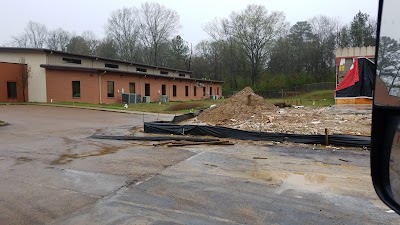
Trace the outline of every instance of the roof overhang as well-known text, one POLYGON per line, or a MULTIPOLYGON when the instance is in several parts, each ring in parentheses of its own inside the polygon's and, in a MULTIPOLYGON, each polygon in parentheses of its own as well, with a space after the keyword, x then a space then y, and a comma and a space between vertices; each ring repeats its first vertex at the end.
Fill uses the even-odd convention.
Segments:
POLYGON ((192 78, 181 77, 162 75, 147 73, 141 72, 123 71, 115 69, 106 68, 102 69, 96 68, 84 67, 64 66, 45 64, 41 64, 40 67, 51 70, 75 71, 79 71, 96 73, 98 74, 109 73, 113 73, 126 75, 130 75, 147 77, 147 76, 151 77, 168 79, 175 80, 186 80, 195 82, 216 83, 225 83, 224 81, 208 80, 192 78))
POLYGON ((192 74, 193 73, 192 71, 177 69, 160 66, 158 66, 143 64, 134 62, 130 62, 122 60, 113 59, 95 56, 81 54, 77 54, 68 52, 59 51, 43 48, 29 48, 9 47, 0 47, 0 52, 2 51, 15 52, 34 52, 38 53, 42 52, 48 54, 57 54, 72 57, 77 57, 89 59, 94 61, 96 60, 100 60, 128 65, 133 65, 139 67, 146 67, 155 69, 166 70, 177 72, 192 74))

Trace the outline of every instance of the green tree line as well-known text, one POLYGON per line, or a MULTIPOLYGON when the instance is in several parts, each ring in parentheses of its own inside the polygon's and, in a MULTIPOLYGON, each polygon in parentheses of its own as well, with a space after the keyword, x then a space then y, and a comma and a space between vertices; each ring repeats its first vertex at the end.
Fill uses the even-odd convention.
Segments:
POLYGON ((179 35, 180 26, 178 12, 158 3, 146 2, 139 7, 123 8, 112 12, 105 26, 105 37, 100 39, 93 32, 87 31, 79 35, 61 28, 50 30, 45 25, 35 22, 29 21, 23 32, 13 37, 9 45, 19 47, 46 48, 80 54, 93 55, 102 57, 194 71, 193 77, 226 81, 224 91, 239 90, 246 86, 250 86, 257 90, 273 90, 292 87, 308 83, 335 81, 335 50, 340 47, 375 46, 376 20, 363 12, 358 12, 350 23, 344 24, 337 19, 322 15, 316 16, 304 21, 300 21, 292 25, 288 23, 283 12, 270 11, 263 5, 249 5, 241 11, 234 11, 228 17, 216 19, 204 25, 203 30, 210 36, 193 47, 179 35))

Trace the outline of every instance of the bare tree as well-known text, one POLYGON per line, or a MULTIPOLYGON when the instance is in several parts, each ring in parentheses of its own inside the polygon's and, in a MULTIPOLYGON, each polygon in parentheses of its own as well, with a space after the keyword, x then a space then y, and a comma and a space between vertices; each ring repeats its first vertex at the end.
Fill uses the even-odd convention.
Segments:
POLYGON ((332 75, 334 72, 335 55, 334 53, 337 46, 337 36, 340 32, 340 20, 326 16, 320 15, 313 18, 309 20, 315 37, 314 41, 313 50, 313 65, 318 72, 321 77, 319 79, 324 82, 323 74, 324 75, 323 71, 329 71, 330 69, 332 75))
POLYGON ((213 21, 209 22, 204 26, 203 25, 203 30, 213 39, 216 41, 223 40, 224 40, 230 36, 228 36, 229 34, 228 25, 229 21, 227 19, 223 19, 215 18, 213 21))
POLYGON ((119 57, 122 59, 130 61, 137 61, 137 52, 139 41, 139 37, 140 25, 138 17, 138 10, 135 8, 125 8, 114 11, 111 16, 108 20, 106 27, 106 32, 107 38, 115 42, 119 57))
POLYGON ((21 57, 19 61, 20 65, 20 74, 19 72, 20 78, 20 86, 22 90, 23 100, 25 103, 26 101, 26 91, 28 87, 30 76, 31 78, 30 71, 31 73, 31 69, 29 65, 27 65, 24 57, 21 57))
POLYGON ((341 28, 339 19, 326 16, 322 15, 320 15, 312 18, 308 21, 311 25, 313 33, 316 35, 321 42, 324 42, 330 39, 339 33, 341 28))
POLYGON ((254 85, 258 77, 261 68, 264 66, 268 59, 269 51, 273 45, 274 41, 284 33, 287 29, 287 23, 284 14, 281 12, 275 12, 268 13, 265 7, 260 5, 248 5, 244 11, 238 12, 233 12, 230 16, 229 20, 226 21, 226 25, 229 35, 238 43, 245 55, 246 55, 251 67, 251 84, 254 85))
POLYGON ((94 55, 96 51, 96 49, 99 44, 99 40, 97 40, 96 35, 91 31, 84 31, 81 35, 87 44, 89 48, 89 52, 85 53, 89 55, 94 55))
POLYGON ((140 21, 141 35, 141 39, 143 44, 147 49, 151 58, 149 62, 157 66, 159 62, 158 56, 160 48, 161 43, 167 42, 170 36, 174 34, 178 29, 180 27, 179 22, 179 17, 178 13, 174 10, 168 9, 164 6, 158 3, 149 3, 147 2, 141 5, 140 15, 141 19, 140 21))
POLYGON ((13 45, 20 47, 42 48, 45 47, 46 42, 48 33, 45 25, 35 22, 31 21, 30 20, 25 28, 23 33, 17 36, 13 37, 13 45))
POLYGON ((48 35, 47 42, 47 47, 52 50, 61 51, 66 51, 66 47, 70 41, 71 39, 71 34, 61 28, 58 28, 58 29, 50 31, 48 35))

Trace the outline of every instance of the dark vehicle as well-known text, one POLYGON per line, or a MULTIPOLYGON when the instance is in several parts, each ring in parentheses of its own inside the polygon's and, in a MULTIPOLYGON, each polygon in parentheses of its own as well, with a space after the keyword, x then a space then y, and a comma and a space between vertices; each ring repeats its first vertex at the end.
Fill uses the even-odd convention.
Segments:
POLYGON ((400 15, 397 10, 400 6, 400 2, 396 0, 381 0, 379 4, 376 57, 376 72, 373 109, 372 115, 371 158, 371 173, 373 182, 376 192, 383 202, 399 214, 400 214, 400 75, 400 46, 398 42, 400 39, 400 15))

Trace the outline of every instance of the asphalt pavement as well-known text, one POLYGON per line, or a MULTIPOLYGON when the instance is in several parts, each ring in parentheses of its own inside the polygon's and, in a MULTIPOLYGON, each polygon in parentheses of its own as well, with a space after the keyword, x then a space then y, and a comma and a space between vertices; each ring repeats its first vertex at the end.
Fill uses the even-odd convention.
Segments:
POLYGON ((369 173, 369 152, 361 150, 341 150, 299 146, 273 145, 262 143, 239 142, 232 146, 199 146, 172 148, 160 146, 154 147, 151 142, 97 140, 88 138, 94 134, 132 135, 140 130, 143 122, 166 119, 153 115, 139 115, 97 111, 73 108, 63 108, 43 106, 1 105, 0 110, 0 119, 10 124, 0 128, 0 224, 211 224, 398 224, 400 217, 383 205, 374 192, 369 173))

